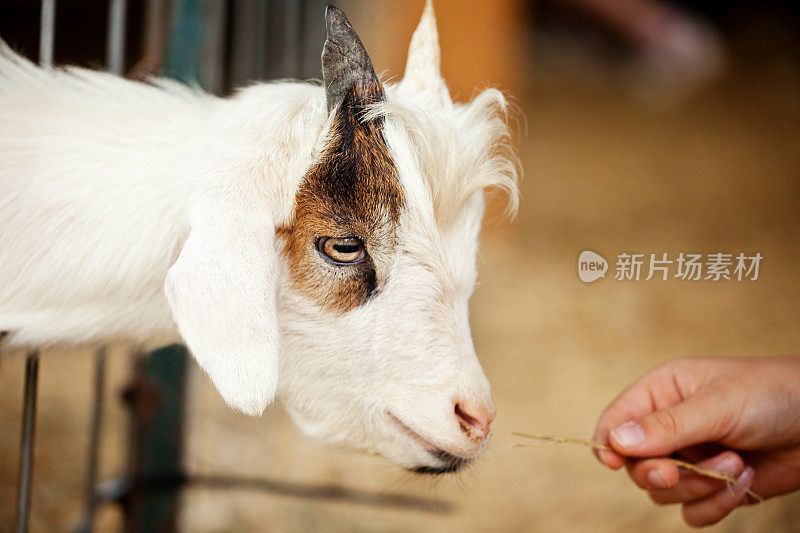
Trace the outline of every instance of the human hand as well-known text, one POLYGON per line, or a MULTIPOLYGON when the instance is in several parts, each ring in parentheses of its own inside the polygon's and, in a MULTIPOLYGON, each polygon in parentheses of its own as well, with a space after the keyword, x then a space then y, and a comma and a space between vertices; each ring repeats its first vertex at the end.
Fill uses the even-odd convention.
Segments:
POLYGON ((744 486, 766 499, 800 488, 800 356, 752 359, 688 359, 669 362, 648 373, 612 402, 599 419, 594 439, 611 446, 612 451, 597 451, 599 459, 611 468, 618 469, 625 465, 632 480, 659 504, 681 503, 684 520, 692 526, 710 525, 719 521, 739 505, 747 502, 744 486), (680 469, 675 464, 663 459, 672 453, 699 466, 725 473, 737 479, 737 483, 727 488, 725 482, 680 469))

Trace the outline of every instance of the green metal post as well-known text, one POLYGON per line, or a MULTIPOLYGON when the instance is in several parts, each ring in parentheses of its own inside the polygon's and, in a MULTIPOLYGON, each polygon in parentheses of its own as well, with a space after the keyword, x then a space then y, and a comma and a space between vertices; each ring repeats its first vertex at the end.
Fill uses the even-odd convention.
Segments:
POLYGON ((185 394, 188 359, 187 349, 180 345, 173 345, 155 351, 137 358, 135 371, 134 384, 127 395, 132 404, 132 443, 130 461, 131 488, 125 503, 125 532, 167 532, 176 530, 179 507, 180 481, 184 478, 182 461, 185 394))

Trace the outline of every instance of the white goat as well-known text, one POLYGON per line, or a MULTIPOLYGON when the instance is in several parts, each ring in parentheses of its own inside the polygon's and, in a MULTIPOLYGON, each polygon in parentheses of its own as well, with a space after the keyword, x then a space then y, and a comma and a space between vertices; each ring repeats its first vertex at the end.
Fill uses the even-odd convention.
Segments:
POLYGON ((279 395, 299 427, 308 435, 383 455, 405 467, 427 472, 453 471, 483 451, 494 412, 489 385, 474 354, 468 322, 468 302, 476 277, 476 254, 486 186, 506 188, 516 208, 516 160, 508 143, 504 97, 496 90, 486 89, 469 104, 453 104, 439 71, 440 55, 432 5, 428 4, 412 38, 404 80, 396 85, 379 82, 365 49, 343 13, 334 7, 326 11, 328 37, 323 52, 324 87, 308 82, 259 83, 223 100, 163 79, 140 84, 86 69, 43 70, 17 55, 0 40, 0 329, 11 347, 70 344, 118 339, 183 339, 230 406, 256 416, 279 395))

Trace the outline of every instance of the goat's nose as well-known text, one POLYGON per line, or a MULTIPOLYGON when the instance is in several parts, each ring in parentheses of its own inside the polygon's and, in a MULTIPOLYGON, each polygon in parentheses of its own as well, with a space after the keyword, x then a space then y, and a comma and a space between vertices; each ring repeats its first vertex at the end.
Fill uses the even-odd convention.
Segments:
POLYGON ((471 440, 483 440, 489 435, 489 427, 495 416, 495 409, 493 405, 488 405, 463 401, 455 402, 454 412, 461 428, 471 440))

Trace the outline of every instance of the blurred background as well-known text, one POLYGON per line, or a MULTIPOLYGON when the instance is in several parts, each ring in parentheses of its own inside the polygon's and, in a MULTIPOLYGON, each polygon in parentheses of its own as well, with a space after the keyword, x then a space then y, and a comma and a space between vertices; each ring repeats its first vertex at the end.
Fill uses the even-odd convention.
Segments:
MULTIPOLYGON (((796 2, 624 0, 437 0, 444 75, 456 100, 467 101, 480 87, 496 86, 513 96, 518 109, 515 132, 525 174, 519 216, 512 222, 502 220, 503 198, 492 198, 483 235, 479 286, 472 301, 472 326, 477 351, 493 387, 498 413, 489 452, 466 472, 437 478, 410 475, 382 460, 323 447, 301 436, 278 405, 256 420, 230 412, 198 367, 189 363, 182 435, 176 445, 181 471, 196 479, 172 499, 175 482, 156 487, 152 509, 173 508, 179 530, 206 532, 241 531, 683 531, 679 509, 657 507, 621 473, 606 470, 582 447, 546 445, 517 449, 511 431, 589 437, 600 412, 624 387, 651 367, 673 358, 703 355, 750 357, 800 352, 800 301, 800 14, 796 2), (760 253, 763 257, 757 281, 614 280, 614 258, 621 253, 760 253), (606 279, 584 284, 577 276, 577 259, 583 249, 598 252, 612 263, 606 279)), ((219 95, 250 81, 278 77, 317 78, 324 31, 322 1, 127 0, 123 72, 134 80, 161 73, 196 82, 219 95)), ((83 515, 95 355, 91 348, 42 352, 31 530, 64 531, 79 525, 83 515)), ((112 482, 131 470, 131 438, 138 431, 129 409, 134 360, 129 346, 110 346, 99 457, 100 492, 109 498, 125 494, 124 484, 112 482)), ((347 11, 384 79, 401 79, 408 41, 422 10, 422 0, 349 0, 337 4, 347 11)), ((62 1, 56 5, 55 62, 106 68, 108 1, 62 1)), ((25 354, 4 353, 0 362, 0 532, 12 529, 25 354)), ((800 494, 738 511, 710 531, 800 532, 800 494)), ((40 2, 0 0, 0 37, 36 61, 39 38, 40 2)), ((95 527, 102 532, 122 530, 124 506, 109 502, 98 506, 95 527)))

